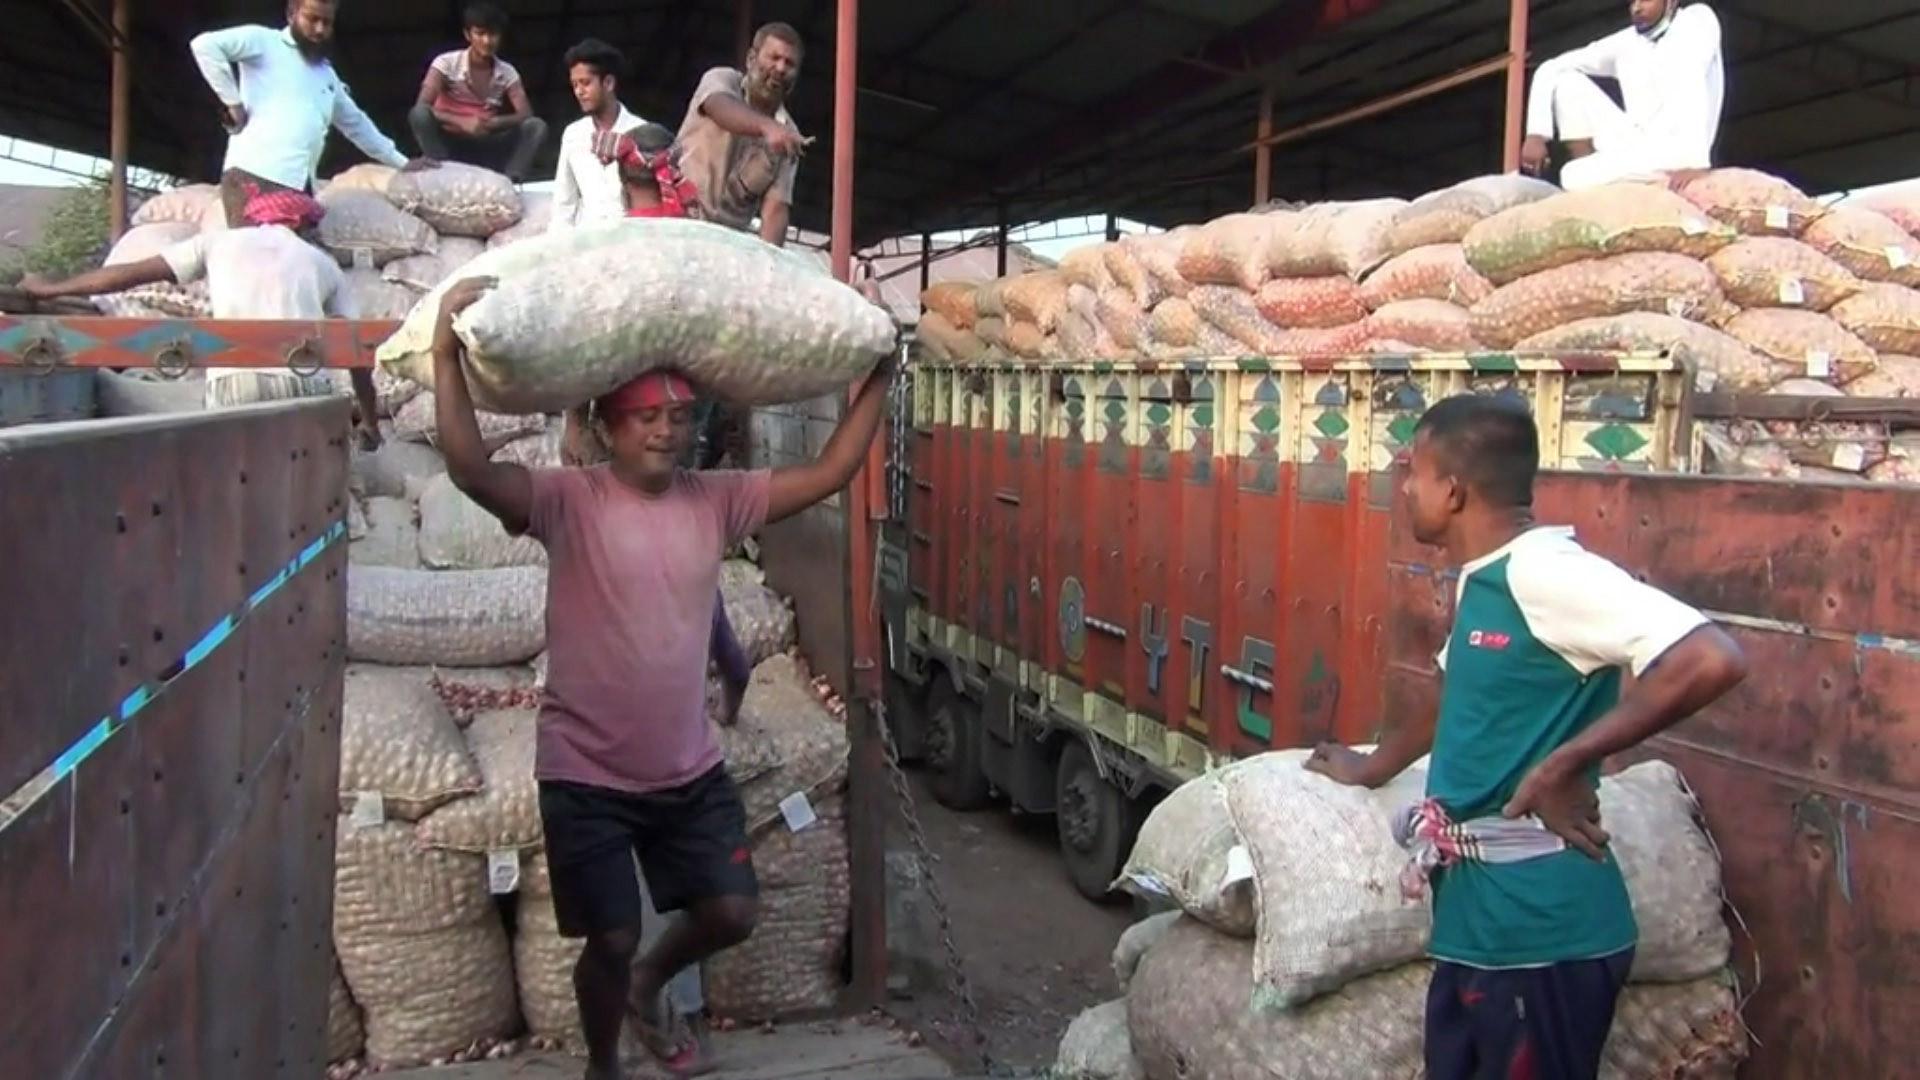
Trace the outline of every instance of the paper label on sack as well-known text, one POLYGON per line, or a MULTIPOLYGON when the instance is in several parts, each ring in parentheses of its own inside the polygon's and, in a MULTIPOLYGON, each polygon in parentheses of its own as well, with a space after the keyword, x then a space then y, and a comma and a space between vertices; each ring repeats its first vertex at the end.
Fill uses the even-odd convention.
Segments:
POLYGON ((1830 377, 1832 373, 1832 355, 1822 350, 1813 350, 1808 352, 1806 359, 1809 377, 1818 379, 1830 377))
POLYGON ((1680 226, 1684 234, 1690 237, 1695 237, 1703 235, 1708 231, 1706 223, 1693 217, 1683 217, 1680 222, 1680 226))
POLYGON ((375 266, 370 251, 363 248, 355 248, 351 253, 352 268, 360 270, 374 270, 375 266))
POLYGON ((350 827, 356 830, 380 826, 385 820, 383 795, 380 791, 356 791, 349 819, 350 827))
POLYGON ((488 851, 488 877, 491 894, 500 895, 515 892, 520 884, 521 872, 519 853, 516 849, 488 851))
POLYGON ((796 792, 783 799, 777 807, 791 832, 798 832, 817 822, 817 817, 809 799, 804 792, 796 792))
POLYGON ((1244 845, 1234 845, 1227 854, 1226 867, 1222 882, 1223 890, 1238 883, 1251 880, 1255 874, 1249 851, 1244 845))
POLYGON ((1709 369, 1701 368, 1696 375, 1696 387, 1698 391, 1711 394, 1717 385, 1719 377, 1717 373, 1709 369))
POLYGON ((1846 471, 1858 472, 1863 470, 1865 465, 1865 450, 1860 443, 1845 443, 1837 446, 1833 454, 1833 463, 1835 468, 1846 471))
POLYGON ((1891 245, 1886 248, 1885 255, 1890 268, 1896 270, 1903 269, 1912 263, 1912 258, 1905 248, 1897 245, 1891 245))
POLYGON ((1675 318, 1685 318, 1693 308, 1693 302, 1686 298, 1677 296, 1671 296, 1665 299, 1664 305, 1668 315, 1675 318))
POLYGON ((1768 205, 1765 211, 1765 223, 1768 228, 1784 230, 1790 228, 1790 215, 1787 207, 1780 205, 1768 205))
POLYGON ((1806 303, 1806 297, 1804 283, 1797 277, 1788 276, 1782 279, 1779 288, 1779 300, 1783 305, 1792 306, 1798 306, 1806 303))

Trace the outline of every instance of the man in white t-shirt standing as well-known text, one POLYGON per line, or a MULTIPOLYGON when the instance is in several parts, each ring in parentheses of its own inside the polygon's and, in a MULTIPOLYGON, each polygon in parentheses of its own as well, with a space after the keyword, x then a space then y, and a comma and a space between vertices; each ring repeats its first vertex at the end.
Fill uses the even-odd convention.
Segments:
POLYGON ((616 162, 599 150, 612 141, 597 136, 629 133, 646 121, 625 108, 618 99, 619 80, 625 69, 624 55, 606 42, 589 38, 572 47, 565 56, 570 86, 583 115, 564 129, 560 142, 550 230, 619 220, 626 215, 624 191, 616 162))
POLYGON ((189 43, 195 62, 222 105, 230 136, 223 166, 221 193, 228 226, 241 226, 244 207, 255 191, 309 191, 330 128, 337 129, 375 162, 399 168, 430 167, 431 159, 408 159, 356 103, 328 60, 338 0, 287 0, 285 29, 248 25, 200 34, 189 43))
MULTIPOLYGON (((278 191, 257 194, 244 207, 244 227, 215 232, 202 232, 144 260, 99 268, 57 283, 30 276, 21 281, 23 291, 38 299, 106 294, 163 282, 183 284, 205 279, 214 319, 319 320, 327 318, 353 319, 358 314, 344 274, 334 258, 309 241, 324 211, 318 202, 300 192, 278 191)), ((336 393, 339 385, 329 372, 306 377, 290 371, 244 368, 211 368, 206 375, 205 406, 215 408, 336 393)), ((361 415, 361 440, 369 448, 378 444, 376 403, 371 378, 353 380, 361 415)))
POLYGON ((1631 26, 1584 47, 1544 62, 1535 73, 1527 108, 1527 136, 1521 151, 1522 170, 1539 176, 1548 168, 1551 140, 1557 137, 1572 158, 1561 171, 1561 186, 1577 191, 1616 181, 1709 167, 1724 104, 1725 78, 1720 22, 1708 6, 1676 0, 1629 0, 1631 26), (1601 77, 1616 80, 1624 105, 1616 103, 1594 80, 1601 77))
POLYGON ((469 3, 462 18, 467 47, 441 54, 430 63, 408 122, 423 155, 438 160, 453 160, 495 169, 517 182, 524 182, 548 130, 545 122, 535 116, 518 69, 497 55, 509 21, 503 9, 494 2, 469 3))
POLYGON ((807 143, 785 106, 797 80, 804 52, 799 32, 786 23, 768 23, 755 33, 743 70, 723 66, 709 70, 699 82, 678 135, 681 170, 699 191, 700 217, 745 232, 758 218, 760 238, 776 246, 784 246, 799 160, 807 143))

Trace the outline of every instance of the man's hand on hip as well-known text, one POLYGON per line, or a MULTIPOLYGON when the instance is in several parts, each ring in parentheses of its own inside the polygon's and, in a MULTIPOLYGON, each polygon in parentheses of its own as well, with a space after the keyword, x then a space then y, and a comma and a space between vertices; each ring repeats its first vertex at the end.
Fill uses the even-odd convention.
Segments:
POLYGON ((1502 810, 1505 817, 1516 818, 1532 815, 1569 845, 1599 862, 1605 859, 1604 849, 1610 838, 1601 826, 1597 790, 1577 771, 1570 770, 1550 754, 1524 777, 1514 796, 1502 810))
POLYGON ((1548 167, 1550 154, 1549 141, 1544 136, 1532 135, 1525 138, 1521 147, 1519 160, 1521 173, 1536 176, 1542 176, 1548 167))
POLYGON ((224 106, 223 125, 230 134, 237 134, 246 127, 249 119, 249 114, 244 104, 224 106))

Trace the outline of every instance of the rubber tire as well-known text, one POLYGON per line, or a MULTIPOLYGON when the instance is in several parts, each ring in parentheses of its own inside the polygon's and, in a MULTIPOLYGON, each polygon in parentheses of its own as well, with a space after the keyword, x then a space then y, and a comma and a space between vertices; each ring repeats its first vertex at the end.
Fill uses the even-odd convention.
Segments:
POLYGON ((982 741, 985 735, 977 706, 953 688, 943 675, 936 675, 925 718, 928 741, 927 766, 932 775, 932 786, 936 801, 950 810, 965 812, 980 810, 990 805, 992 790, 982 764, 982 741), (951 732, 953 745, 945 761, 937 760, 931 743, 941 727, 951 732))
POLYGON ((926 704, 927 694, 925 686, 916 685, 893 673, 888 673, 885 678, 884 690, 888 724, 903 764, 915 766, 926 759, 926 704))
POLYGON ((1121 896, 1110 888, 1122 869, 1145 816, 1141 806, 1115 786, 1100 777, 1089 748, 1076 737, 1062 749, 1056 776, 1056 825, 1063 863, 1071 883, 1083 896, 1097 903, 1113 903, 1121 896), (1079 798, 1070 791, 1078 785, 1092 797, 1090 812, 1095 831, 1084 850, 1069 837, 1069 829, 1075 826, 1070 808, 1079 798))

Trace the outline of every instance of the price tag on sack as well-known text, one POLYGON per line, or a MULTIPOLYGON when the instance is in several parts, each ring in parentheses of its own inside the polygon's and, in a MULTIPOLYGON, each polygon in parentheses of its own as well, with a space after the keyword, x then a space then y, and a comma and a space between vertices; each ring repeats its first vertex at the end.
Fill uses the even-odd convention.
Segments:
POLYGON ((1790 215, 1787 207, 1780 205, 1768 205, 1765 211, 1765 223, 1767 228, 1779 230, 1788 230, 1791 225, 1790 215))
POLYGON ((349 819, 350 827, 357 830, 379 826, 385 822, 384 801, 381 791, 356 791, 349 819))
POLYGON ((1836 469, 1853 472, 1861 472, 1865 466, 1865 450, 1861 444, 1849 442, 1839 445, 1833 452, 1833 464, 1836 469))
POLYGON ((371 252, 363 248, 352 249, 351 256, 352 268, 359 270, 373 270, 375 267, 371 252))
POLYGON ((1242 882, 1251 880, 1255 874, 1249 851, 1244 845, 1236 845, 1228 851, 1225 871, 1222 882, 1223 889, 1242 882))
POLYGON ((1886 259, 1891 269, 1896 270, 1903 269, 1912 264, 1913 258, 1906 248, 1898 245, 1889 245, 1885 250, 1886 259))
POLYGON ((1709 393, 1713 392, 1719 380, 1718 373, 1706 368, 1700 368, 1696 375, 1696 389, 1702 393, 1709 393))
POLYGON ((521 872, 519 853, 516 849, 488 851, 488 876, 490 892, 496 896, 515 892, 520 884, 521 872))
POLYGON ((777 806, 790 831, 798 832, 814 824, 818 820, 814 810, 805 792, 796 792, 783 799, 777 806))
POLYGON ((1680 227, 1684 235, 1691 237, 1697 237, 1705 234, 1708 230, 1707 223, 1695 217, 1685 216, 1680 219, 1680 227))
POLYGON ((1808 375, 1812 378, 1821 379, 1830 377, 1832 373, 1832 357, 1830 353, 1820 350, 1810 350, 1806 357, 1808 375))
POLYGON ((1797 277, 1789 276, 1781 280, 1779 286, 1779 300, 1781 304, 1788 306, 1800 306, 1806 302, 1806 295, 1803 281, 1797 277))

